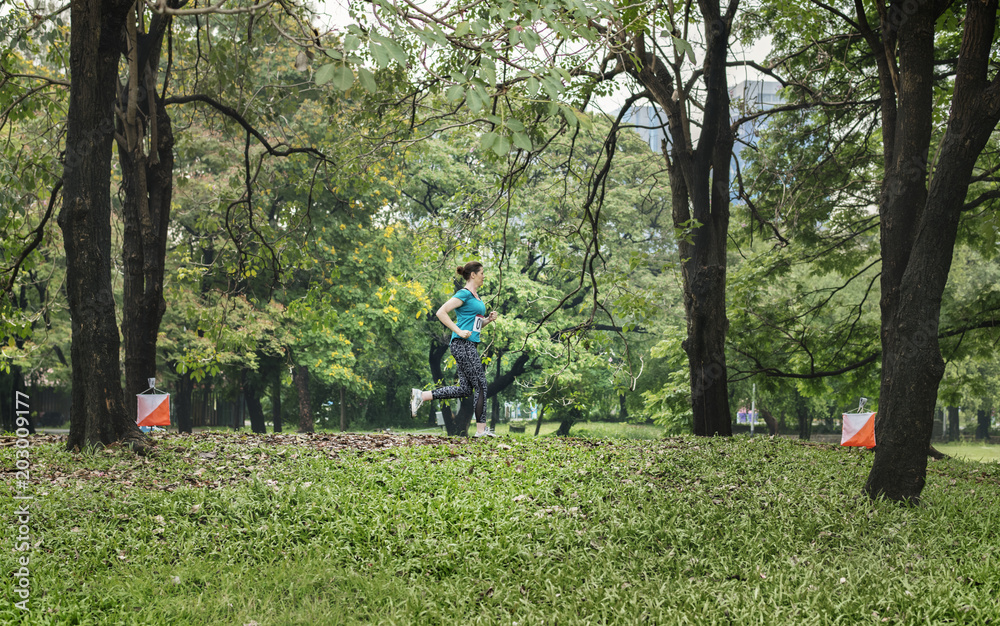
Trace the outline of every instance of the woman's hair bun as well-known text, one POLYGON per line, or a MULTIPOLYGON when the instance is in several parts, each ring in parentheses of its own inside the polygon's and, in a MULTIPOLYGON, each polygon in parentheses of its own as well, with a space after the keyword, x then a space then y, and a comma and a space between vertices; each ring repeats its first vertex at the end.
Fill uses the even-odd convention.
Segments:
POLYGON ((464 275, 465 271, 465 267, 463 266, 458 266, 457 269, 457 273, 461 275, 464 275))

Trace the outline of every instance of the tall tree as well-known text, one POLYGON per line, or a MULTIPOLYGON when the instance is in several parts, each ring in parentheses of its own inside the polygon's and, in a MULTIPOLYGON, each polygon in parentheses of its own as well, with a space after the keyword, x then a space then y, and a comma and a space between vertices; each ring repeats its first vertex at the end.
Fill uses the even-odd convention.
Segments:
MULTIPOLYGON (((685 52, 693 48, 678 37, 690 38, 687 21, 681 18, 693 10, 692 2, 688 2, 667 17, 671 35, 679 44, 672 60, 658 54, 654 36, 642 27, 636 29, 628 47, 618 57, 626 69, 647 91, 648 96, 666 113, 670 139, 669 150, 664 151, 670 176, 674 229, 690 234, 679 241, 687 330, 687 336, 682 345, 688 357, 694 433, 703 436, 732 434, 725 351, 728 322, 726 311, 727 240, 730 214, 730 164, 735 135, 729 121, 730 102, 726 71, 731 33, 739 1, 730 0, 723 11, 719 0, 699 0, 698 7, 705 45, 703 66, 690 81, 681 82, 685 52), (696 80, 704 80, 704 96, 700 100, 694 96, 696 80), (696 133, 692 117, 701 110, 700 134, 696 133)), ((647 19, 654 25, 664 18, 651 14, 647 19)))
POLYGON ((134 2, 119 0, 75 0, 71 3, 70 98, 66 129, 66 156, 63 177, 63 205, 58 217, 64 240, 67 268, 66 288, 72 319, 72 381, 73 399, 72 420, 67 445, 70 449, 122 441, 140 450, 145 447, 145 437, 126 410, 120 381, 119 340, 111 281, 111 165, 115 102, 122 31, 134 2))
MULTIPOLYGON (((124 285, 122 325, 125 359, 125 397, 128 402, 148 386, 147 379, 156 377, 157 339, 166 304, 163 294, 164 265, 173 188, 174 140, 171 119, 157 90, 161 50, 173 17, 168 13, 155 13, 148 19, 148 31, 142 33, 144 7, 137 2, 129 10, 124 31, 128 78, 115 103, 117 129, 115 135, 123 180, 123 237, 122 250, 124 285)), ((186 5, 186 0, 173 0, 171 8, 186 5)))
POLYGON ((960 219, 976 164, 1000 118, 1000 77, 991 66, 991 52, 996 35, 997 0, 967 2, 947 126, 935 152, 931 151, 934 122, 935 41, 939 20, 946 11, 956 10, 951 2, 894 2, 879 12, 877 29, 872 27, 862 2, 856 2, 856 25, 878 62, 885 171, 879 202, 882 261, 881 288, 881 331, 882 363, 879 408, 875 428, 878 447, 865 488, 870 497, 917 503, 925 483, 927 457, 933 425, 933 413, 944 366, 938 339, 941 303, 951 263, 960 219))

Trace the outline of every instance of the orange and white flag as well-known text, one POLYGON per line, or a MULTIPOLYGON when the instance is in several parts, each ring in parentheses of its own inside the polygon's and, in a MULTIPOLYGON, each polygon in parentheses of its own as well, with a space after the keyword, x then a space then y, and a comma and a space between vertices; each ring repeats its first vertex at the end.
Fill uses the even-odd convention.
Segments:
POLYGON ((872 448, 876 446, 874 428, 874 421, 876 413, 872 412, 870 413, 844 413, 842 416, 842 446, 863 446, 867 448, 872 448))
POLYGON ((137 418, 137 425, 142 426, 170 426, 169 394, 137 394, 138 405, 137 418))

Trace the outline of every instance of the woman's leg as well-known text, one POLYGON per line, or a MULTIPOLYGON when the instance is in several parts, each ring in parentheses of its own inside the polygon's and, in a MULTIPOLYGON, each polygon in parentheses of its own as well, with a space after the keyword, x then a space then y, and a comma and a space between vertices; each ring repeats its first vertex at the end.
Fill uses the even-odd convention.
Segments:
POLYGON ((451 351, 456 360, 459 372, 459 386, 438 388, 429 393, 433 399, 454 398, 459 397, 463 398, 473 394, 473 409, 477 424, 477 433, 483 433, 486 427, 485 412, 485 402, 487 385, 485 371, 475 343, 466 340, 456 339, 451 344, 451 351))
POLYGON ((486 422, 485 409, 485 403, 487 391, 487 383, 485 369, 477 351, 474 365, 475 375, 473 382, 475 388, 474 403, 474 412, 476 417, 477 429, 480 432, 485 429, 486 422))

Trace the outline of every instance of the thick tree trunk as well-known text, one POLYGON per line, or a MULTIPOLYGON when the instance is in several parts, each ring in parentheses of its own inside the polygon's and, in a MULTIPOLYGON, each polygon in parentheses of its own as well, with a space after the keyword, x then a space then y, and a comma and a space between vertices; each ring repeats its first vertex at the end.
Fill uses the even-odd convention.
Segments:
POLYGON ((193 429, 192 420, 193 394, 194 382, 189 373, 186 372, 177 379, 175 387, 175 415, 177 419, 178 433, 192 433, 193 429))
POLYGON ((958 407, 949 406, 947 407, 948 419, 948 441, 956 441, 960 439, 960 416, 958 407))
POLYGON ((556 432, 556 436, 569 436, 571 427, 582 417, 582 412, 578 409, 572 409, 564 415, 560 420, 560 424, 556 432))
POLYGON ((66 447, 74 449, 125 441, 141 452, 149 441, 139 429, 126 406, 121 384, 120 346, 111 281, 111 226, 110 179, 115 102, 122 30, 131 3, 111 0, 74 0, 71 4, 71 34, 70 55, 71 83, 66 135, 66 152, 63 176, 63 204, 58 220, 63 236, 66 255, 66 289, 72 321, 72 421, 66 447))
POLYGON ((26 428, 30 434, 36 434, 35 426, 36 418, 29 406, 29 411, 19 414, 18 411, 24 411, 23 407, 17 406, 18 392, 22 393, 27 395, 27 389, 24 383, 24 376, 21 366, 11 364, 9 373, 0 374, 0 380, 4 380, 3 389, 3 431, 14 432, 20 428, 26 428))
POLYGON ((928 176, 927 160, 933 122, 934 26, 942 6, 918 2, 899 26, 898 35, 894 25, 884 23, 881 34, 864 33, 880 64, 885 170, 880 203, 882 269, 881 331, 882 361, 879 407, 875 423, 876 455, 864 490, 872 497, 917 504, 924 485, 937 391, 944 369, 938 341, 940 305, 951 262, 959 221, 975 162, 1000 118, 1000 85, 986 82, 997 11, 997 0, 968 3, 949 119, 936 156, 933 176, 928 176), (886 50, 897 50, 898 62, 886 63, 886 50))
POLYGON ((303 433, 314 432, 314 426, 311 408, 311 404, 309 388, 309 375, 307 366, 295 365, 293 369, 293 378, 298 394, 299 420, 299 425, 298 432, 303 433))
POLYGON ((692 257, 682 264, 685 287, 684 301, 688 322, 688 334, 682 345, 688 357, 691 386, 691 397, 694 420, 694 434, 702 436, 722 435, 727 436, 732 434, 726 373, 725 344, 728 322, 725 312, 725 265, 693 267, 698 261, 692 257))
POLYGON ((258 374, 244 370, 242 377, 242 385, 243 395, 250 418, 252 432, 260 434, 266 434, 265 417, 261 401, 261 397, 263 390, 258 374))
POLYGON ((991 409, 979 409, 977 412, 977 422, 976 439, 989 441, 990 437, 989 432, 991 424, 991 409))
POLYGON ((0 409, 0 429, 4 432, 13 432, 17 429, 15 416, 16 414, 16 397, 13 372, 0 372, 0 393, 3 399, 0 409))

